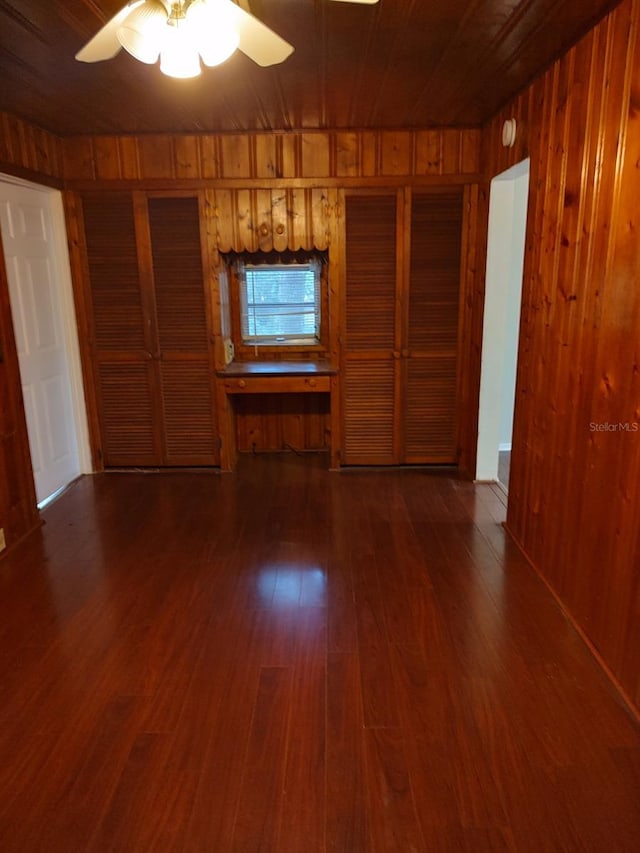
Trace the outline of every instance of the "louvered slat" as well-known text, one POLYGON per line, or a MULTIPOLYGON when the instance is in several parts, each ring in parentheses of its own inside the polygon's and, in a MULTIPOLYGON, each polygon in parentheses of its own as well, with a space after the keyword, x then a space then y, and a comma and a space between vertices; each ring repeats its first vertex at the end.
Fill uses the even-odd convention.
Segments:
POLYGON ((163 401, 165 460, 167 465, 217 465, 217 457, 215 445, 215 426, 212 415, 212 400, 211 377, 207 359, 201 361, 185 360, 161 363, 161 374, 163 401))
POLYGON ((408 388, 405 415, 405 462, 429 462, 452 463, 456 461, 455 433, 456 413, 456 358, 455 354, 409 359, 407 370, 407 384, 408 388))
POLYGON ((200 238, 198 199, 191 197, 154 197, 149 199, 148 204, 159 342, 161 351, 181 351, 207 353, 207 326, 200 238))
POLYGON ((348 196, 346 200, 346 356, 343 369, 343 436, 342 463, 349 465, 372 464, 394 464, 395 367, 392 355, 395 346, 396 273, 396 194, 382 195, 348 196), (350 359, 349 353, 356 353, 358 358, 350 359))
POLYGON ((139 274, 133 204, 131 194, 117 193, 83 197, 83 210, 95 341, 93 351, 98 382, 98 402, 103 460, 106 466, 155 465, 159 463, 158 425, 154 423, 152 380, 153 366, 149 358, 148 343, 145 339, 144 309, 139 274))
POLYGON ((122 351, 143 350, 145 346, 141 295, 138 268, 132 200, 130 195, 120 194, 103 194, 100 198, 88 196, 83 199, 83 206, 89 275, 93 310, 96 350, 101 351, 122 351))
POLYGON ((99 405, 104 463, 108 466, 155 465, 216 465, 215 431, 208 353, 207 321, 201 248, 198 199, 193 197, 150 197, 147 204, 153 276, 148 280, 153 292, 142 298, 138 266, 139 249, 137 245, 132 196, 118 195, 84 199, 85 227, 96 340, 95 355, 99 380, 99 405), (158 338, 145 341, 145 328, 157 329, 158 338), (155 303, 157 323, 146 313, 155 303), (149 352, 161 356, 150 361, 149 352))
POLYGON ((414 195, 412 202, 409 316, 409 350, 428 351, 455 348, 457 341, 462 213, 462 196, 458 190, 451 192, 414 195))
POLYGON ((355 196, 346 198, 346 346, 348 351, 393 349, 395 344, 396 232, 396 195, 379 196, 355 196))
POLYGON ((154 424, 150 373, 151 363, 106 362, 99 365, 98 372, 100 386, 101 418, 104 463, 108 466, 153 465, 158 462, 154 440, 154 424))
POLYGON ((412 201, 408 342, 410 355, 407 365, 404 422, 405 461, 454 463, 456 459, 456 357, 458 329, 461 234, 462 226, 462 196, 459 190, 414 195, 412 201))
POLYGON ((394 464, 394 364, 392 359, 346 361, 343 375, 344 391, 344 435, 343 462, 348 465, 373 464, 394 464))

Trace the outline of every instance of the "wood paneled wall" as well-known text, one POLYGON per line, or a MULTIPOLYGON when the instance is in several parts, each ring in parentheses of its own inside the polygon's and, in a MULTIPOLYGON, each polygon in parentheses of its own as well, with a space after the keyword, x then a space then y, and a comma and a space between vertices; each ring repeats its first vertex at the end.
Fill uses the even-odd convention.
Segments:
POLYGON ((7 547, 11 547, 39 524, 34 483, 32 472, 29 445, 22 396, 18 359, 11 318, 8 286, 2 246, 0 241, 0 526, 3 530, 7 547))
MULTIPOLYGON (((323 250, 330 247, 332 324, 328 357, 337 366, 340 346, 339 310, 344 284, 342 280, 343 251, 340 234, 344 215, 344 193, 353 188, 384 188, 392 192, 400 188, 461 185, 476 186, 480 179, 481 132, 477 129, 440 129, 419 131, 299 132, 273 134, 161 135, 130 137, 73 137, 62 141, 65 184, 71 190, 108 192, 112 190, 198 190, 202 191, 212 269, 220 269, 219 252, 315 249, 323 250)), ((327 446, 328 416, 325 405, 311 400, 298 410, 292 400, 269 406, 259 418, 255 402, 236 405, 237 444, 241 450, 264 450, 291 445, 301 450, 327 446)), ((216 343, 216 361, 222 366, 222 347, 216 343)), ((477 197, 466 194, 468 206, 477 197)))
POLYGON ((61 185, 62 167, 62 146, 59 138, 44 130, 6 113, 0 113, 0 172, 8 173, 48 185, 61 185))
POLYGON ((458 441, 458 465, 461 473, 471 478, 475 477, 478 432, 478 421, 484 301, 484 268, 486 261, 486 245, 488 221, 488 191, 485 182, 466 187, 464 203, 466 212, 463 222, 461 255, 462 265, 458 346, 458 391, 457 395, 458 441))
POLYGON ((532 161, 508 520, 508 528, 554 591, 633 703, 640 707, 640 246, 640 109, 640 54, 638 50, 639 0, 627 0, 501 113, 485 130, 486 161, 492 176, 528 155, 532 161), (518 140, 514 149, 503 149, 500 139, 503 120, 514 116, 518 122, 518 140))
POLYGON ((256 182, 261 186, 295 180, 300 186, 321 179, 323 187, 335 181, 341 185, 357 185, 371 180, 396 183, 401 176, 429 182, 439 181, 444 177, 461 181, 480 172, 480 129, 436 129, 420 131, 298 132, 262 134, 110 136, 65 138, 62 143, 64 176, 67 182, 170 181, 228 182, 232 185, 247 187, 256 182))

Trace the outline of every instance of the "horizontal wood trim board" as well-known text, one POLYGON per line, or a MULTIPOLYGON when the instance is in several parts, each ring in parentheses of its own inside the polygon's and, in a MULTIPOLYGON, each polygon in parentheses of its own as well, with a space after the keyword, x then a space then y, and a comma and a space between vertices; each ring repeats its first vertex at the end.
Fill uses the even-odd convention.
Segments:
POLYGON ((439 188, 444 185, 459 186, 481 183, 485 180, 484 173, 479 172, 445 175, 440 176, 432 175, 380 176, 369 178, 334 178, 330 176, 319 176, 315 178, 295 178, 253 179, 249 178, 233 179, 154 179, 108 180, 66 179, 60 184, 70 190, 82 193, 94 191, 125 191, 140 190, 154 192, 178 191, 191 192, 197 190, 217 188, 222 189, 310 189, 333 188, 356 189, 391 189, 400 186, 407 186, 419 188, 439 188))

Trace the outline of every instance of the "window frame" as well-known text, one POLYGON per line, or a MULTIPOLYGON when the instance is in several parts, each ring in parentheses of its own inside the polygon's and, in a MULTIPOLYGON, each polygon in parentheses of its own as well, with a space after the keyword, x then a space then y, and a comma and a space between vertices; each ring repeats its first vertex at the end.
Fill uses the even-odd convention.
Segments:
MULTIPOLYGON (((241 269, 243 265, 251 266, 255 265, 250 253, 244 253, 231 261, 227 261, 229 273, 231 320, 232 338, 237 360, 268 360, 274 357, 278 358, 293 357, 303 355, 316 356, 326 354, 329 350, 329 317, 328 258, 325 252, 306 252, 307 257, 303 262, 309 262, 314 259, 319 261, 319 282, 320 324, 318 340, 312 343, 298 340, 291 343, 271 343, 245 342, 242 333, 242 324, 241 269)), ((281 256, 274 252, 274 263, 265 262, 267 266, 275 265, 281 256)), ((287 261, 282 265, 294 265, 296 261, 287 261)))
POLYGON ((242 342, 244 346, 314 346, 320 342, 322 314, 321 295, 321 262, 317 258, 289 264, 281 263, 242 263, 239 275, 239 285, 242 342), (314 332, 310 334, 281 333, 268 335, 250 334, 247 327, 253 321, 257 326, 258 316, 255 309, 258 303, 250 300, 250 274, 258 278, 261 271, 270 274, 282 273, 286 270, 309 273, 313 276, 313 302, 301 301, 284 303, 272 302, 263 304, 269 309, 265 316, 280 319, 284 316, 291 316, 291 307, 298 307, 297 315, 314 315, 314 332))

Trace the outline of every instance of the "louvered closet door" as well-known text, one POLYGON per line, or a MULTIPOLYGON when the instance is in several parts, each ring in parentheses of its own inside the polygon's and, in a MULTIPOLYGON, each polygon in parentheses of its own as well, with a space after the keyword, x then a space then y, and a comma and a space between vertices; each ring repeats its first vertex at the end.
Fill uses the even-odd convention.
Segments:
POLYGON ((149 226, 156 313, 163 435, 164 465, 218 465, 210 350, 205 289, 207 283, 203 271, 198 199, 193 197, 150 197, 148 201, 149 226))
POLYGON ((343 443, 342 462, 347 465, 396 463, 394 416, 398 369, 396 330, 396 195, 350 195, 346 200, 346 333, 342 377, 343 399, 343 443))
POLYGON ((134 212, 131 194, 124 193, 85 197, 83 203, 93 334, 94 371, 97 390, 103 460, 106 466, 155 465, 161 462, 160 431, 155 409, 153 347, 149 325, 145 320, 144 302, 139 275, 134 212))
POLYGON ((408 309, 408 357, 405 368, 404 420, 405 462, 456 463, 456 386, 461 238, 463 207, 461 190, 450 191, 414 194, 412 201, 409 304, 408 309))

